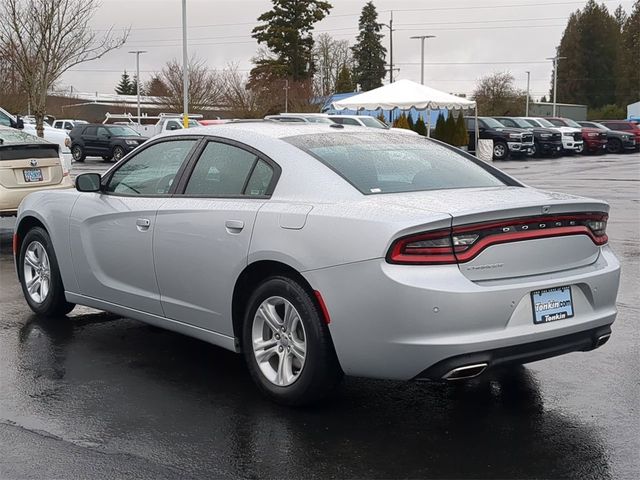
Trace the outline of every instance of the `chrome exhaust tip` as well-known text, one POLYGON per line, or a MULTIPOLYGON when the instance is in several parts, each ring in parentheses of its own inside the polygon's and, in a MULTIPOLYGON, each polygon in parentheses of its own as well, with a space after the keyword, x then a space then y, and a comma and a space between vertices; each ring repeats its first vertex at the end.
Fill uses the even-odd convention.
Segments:
POLYGON ((450 381, 468 379, 473 378, 478 376, 484 372, 488 366, 488 363, 479 363, 455 368, 444 375, 442 379, 450 381))
POLYGON ((612 334, 608 333, 598 337, 596 341, 595 348, 598 348, 605 344, 609 339, 611 335, 612 334))

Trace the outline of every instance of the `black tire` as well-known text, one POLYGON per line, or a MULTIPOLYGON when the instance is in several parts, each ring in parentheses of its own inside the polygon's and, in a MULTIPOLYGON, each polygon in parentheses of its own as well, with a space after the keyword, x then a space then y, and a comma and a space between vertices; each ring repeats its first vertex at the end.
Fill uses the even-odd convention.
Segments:
POLYGON ((508 146, 505 142, 501 141, 494 141, 493 154, 493 158, 496 160, 506 160, 509 155, 509 150, 508 146))
POLYGON ((297 406, 315 403, 323 399, 334 390, 343 375, 337 359, 328 328, 314 299, 296 280, 283 276, 275 276, 267 279, 256 289, 249 299, 243 324, 242 345, 246 362, 251 376, 261 392, 278 403, 293 406, 297 406), (296 380, 288 386, 280 386, 273 383, 264 375, 259 366, 253 348, 252 333, 254 318, 259 307, 263 302, 272 297, 281 297, 292 304, 298 312, 304 329, 306 344, 306 352, 304 364, 296 380))
POLYGON ((607 142, 607 152, 610 153, 621 153, 623 149, 623 147, 622 143, 619 139, 613 138, 607 142))
POLYGON ((126 153, 123 147, 117 145, 113 148, 112 153, 112 159, 116 162, 122 159, 126 154, 126 153))
POLYGON ((76 305, 68 302, 67 302, 64 295, 64 288, 60 274, 58 265, 54 250, 52 246, 50 238, 46 230, 40 227, 35 227, 29 230, 22 241, 19 256, 18 264, 19 276, 24 296, 30 308, 37 314, 49 317, 62 316, 70 312, 76 305), (30 295, 28 291, 25 279, 25 256, 30 245, 36 241, 43 246, 49 261, 49 292, 41 302, 36 302, 30 295))
POLYGON ((536 158, 540 157, 541 155, 541 150, 537 141, 534 141, 534 143, 532 147, 532 150, 531 157, 536 158))
POLYGON ((74 161, 77 162, 84 162, 86 158, 86 155, 82 147, 78 145, 73 145, 71 149, 72 156, 74 161))

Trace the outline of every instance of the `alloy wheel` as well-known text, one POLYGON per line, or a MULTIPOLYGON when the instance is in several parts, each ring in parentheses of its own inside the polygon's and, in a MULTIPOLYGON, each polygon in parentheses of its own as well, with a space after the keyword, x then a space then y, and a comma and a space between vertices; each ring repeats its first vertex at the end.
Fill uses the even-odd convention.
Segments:
POLYGON ((505 145, 499 143, 494 146, 494 156, 499 159, 505 158, 506 154, 506 149, 505 145))
POLYGON ((299 377, 304 367, 307 350, 307 339, 303 322, 297 309, 285 298, 278 296, 272 296, 261 303, 254 316, 252 327, 252 342, 253 352, 259 368, 266 379, 278 386, 285 387, 294 383, 299 377))
POLYGON ((39 304, 45 301, 49 293, 51 285, 51 270, 49 258, 43 245, 37 241, 33 241, 28 246, 24 254, 23 267, 23 272, 24 280, 27 292, 32 301, 39 304))

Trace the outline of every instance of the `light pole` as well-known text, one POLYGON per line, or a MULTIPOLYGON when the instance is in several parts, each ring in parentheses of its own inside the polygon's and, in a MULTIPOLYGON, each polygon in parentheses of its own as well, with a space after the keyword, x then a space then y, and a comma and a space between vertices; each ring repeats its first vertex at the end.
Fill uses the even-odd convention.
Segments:
POLYGON ((420 39, 421 41, 421 84, 424 85, 424 55, 425 49, 424 51, 425 40, 431 38, 435 38, 435 36, 433 35, 419 35, 417 36, 411 36, 410 39, 420 39))
POLYGON ((557 79, 558 61, 568 58, 566 57, 560 57, 557 53, 556 56, 547 58, 547 60, 553 60, 554 71, 553 92, 553 112, 552 116, 556 117, 557 104, 556 100, 557 98, 556 93, 557 95, 557 79))
POLYGON ((188 107, 189 95, 188 91, 189 87, 189 81, 187 43, 187 17, 186 0, 182 0, 182 16, 183 50, 183 124, 184 128, 188 128, 189 124, 188 113, 188 107))
POLYGON ((138 50, 134 51, 129 51, 128 53, 136 55, 136 81, 137 103, 137 111, 138 125, 142 124, 141 123, 141 115, 140 92, 140 67, 139 62, 140 54, 147 53, 147 51, 138 50))
POLYGON ((527 75, 527 84, 526 103, 526 107, 525 116, 528 117, 529 115, 530 92, 530 71, 526 71, 527 75))

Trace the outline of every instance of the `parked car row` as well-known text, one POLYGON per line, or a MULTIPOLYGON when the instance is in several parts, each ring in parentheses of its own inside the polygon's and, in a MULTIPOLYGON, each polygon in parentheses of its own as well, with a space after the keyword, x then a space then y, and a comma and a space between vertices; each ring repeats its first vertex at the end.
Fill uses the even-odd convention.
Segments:
MULTIPOLYGON (((493 140, 493 159, 504 160, 510 157, 539 156, 552 156, 572 154, 601 153, 621 153, 625 151, 637 151, 640 147, 640 126, 632 122, 611 120, 599 122, 590 121, 578 122, 567 118, 553 117, 478 117, 478 125, 479 139, 493 140)), ((475 147, 475 117, 464 117, 469 135, 469 150, 473 151, 475 147)))

